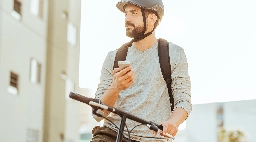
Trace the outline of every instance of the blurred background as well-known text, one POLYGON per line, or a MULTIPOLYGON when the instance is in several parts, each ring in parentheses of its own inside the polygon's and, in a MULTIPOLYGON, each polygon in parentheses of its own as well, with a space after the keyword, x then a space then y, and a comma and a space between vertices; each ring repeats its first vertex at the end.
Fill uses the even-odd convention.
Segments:
MULTIPOLYGON (((85 104, 69 99, 69 92, 74 91, 88 97, 93 97, 99 81, 101 67, 107 53, 119 47, 130 39, 125 36, 124 19, 124 14, 117 10, 115 6, 118 0, 105 1, 85 0, 0 0, 0 142, 88 142, 91 138, 91 129, 96 125, 102 125, 91 117, 91 108, 85 104)), ((193 111, 187 120, 179 127, 179 131, 174 142, 256 142, 256 76, 255 57, 256 49, 256 12, 254 0, 233 1, 229 0, 217 0, 213 1, 203 0, 181 0, 177 1, 163 0, 165 7, 165 16, 156 31, 157 37, 164 38, 184 48, 189 64, 189 74, 191 78, 193 111)))

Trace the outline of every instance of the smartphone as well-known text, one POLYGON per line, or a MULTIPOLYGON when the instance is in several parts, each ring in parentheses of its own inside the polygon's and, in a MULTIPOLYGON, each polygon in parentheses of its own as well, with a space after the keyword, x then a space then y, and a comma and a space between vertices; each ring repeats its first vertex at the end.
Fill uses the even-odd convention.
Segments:
POLYGON ((121 70, 129 66, 130 64, 130 62, 128 61, 118 61, 119 70, 120 68, 121 70))

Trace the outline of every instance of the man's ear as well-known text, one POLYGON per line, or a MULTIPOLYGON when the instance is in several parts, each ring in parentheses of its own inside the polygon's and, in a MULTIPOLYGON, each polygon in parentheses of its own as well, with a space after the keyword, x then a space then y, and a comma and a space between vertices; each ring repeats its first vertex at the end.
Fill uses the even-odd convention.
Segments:
POLYGON ((155 26, 153 25, 157 22, 158 18, 155 14, 151 13, 148 15, 148 20, 149 24, 155 26))

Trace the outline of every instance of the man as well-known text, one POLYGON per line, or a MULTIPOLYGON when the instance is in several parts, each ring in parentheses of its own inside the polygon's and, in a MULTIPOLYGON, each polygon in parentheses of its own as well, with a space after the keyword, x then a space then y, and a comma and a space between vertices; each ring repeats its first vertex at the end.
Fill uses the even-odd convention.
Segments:
MULTIPOLYGON (((162 0, 123 0, 117 3, 117 8, 121 11, 125 13, 125 18, 126 36, 133 38, 127 52, 126 60, 132 64, 124 69, 115 68, 113 71, 114 62, 117 50, 109 52, 102 66, 100 82, 94 98, 100 99, 103 104, 114 107, 148 121, 152 121, 163 126, 163 131, 160 133, 154 132, 144 125, 138 126, 137 122, 127 119, 126 121, 126 125, 129 131, 133 129, 129 136, 125 127, 124 137, 123 141, 128 141, 129 137, 133 141, 160 141, 158 142, 172 141, 170 135, 175 136, 181 123, 186 120, 192 109, 190 91, 190 79, 188 72, 187 60, 183 49, 175 44, 169 43, 169 50, 171 69, 171 75, 172 83, 171 87, 173 91, 174 104, 170 104, 168 90, 166 83, 163 77, 159 63, 158 48, 158 41, 155 36, 155 29, 162 18, 164 13, 164 8, 162 0), (171 105, 174 105, 174 111, 171 111, 171 105)), ((93 135, 92 142, 100 141, 115 142, 117 133, 121 118, 117 114, 109 112, 105 110, 98 110, 97 112, 106 118, 102 127, 97 126, 93 130, 93 135)), ((94 118, 98 121, 100 121, 104 118, 94 115, 94 118)))

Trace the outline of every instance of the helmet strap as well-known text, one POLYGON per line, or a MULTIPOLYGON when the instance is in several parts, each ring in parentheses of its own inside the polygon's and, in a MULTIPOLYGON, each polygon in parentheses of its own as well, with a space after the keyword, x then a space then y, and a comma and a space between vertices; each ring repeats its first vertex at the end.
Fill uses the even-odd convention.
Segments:
POLYGON ((155 28, 150 32, 146 34, 145 35, 146 29, 146 18, 145 11, 142 7, 141 10, 144 24, 144 29, 141 35, 140 35, 132 40, 134 42, 135 42, 139 41, 152 34, 155 28))
POLYGON ((144 24, 144 27, 143 36, 146 31, 146 18, 145 11, 142 7, 141 10, 144 24))

